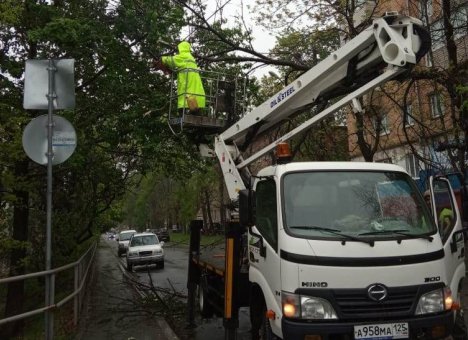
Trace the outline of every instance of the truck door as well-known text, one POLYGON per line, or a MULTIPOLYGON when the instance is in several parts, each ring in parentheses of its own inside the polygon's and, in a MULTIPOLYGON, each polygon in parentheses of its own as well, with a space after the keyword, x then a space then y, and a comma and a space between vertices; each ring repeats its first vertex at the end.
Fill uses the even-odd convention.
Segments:
POLYGON ((271 300, 274 296, 279 301, 278 295, 281 290, 280 283, 280 265, 278 253, 278 224, 277 193, 276 182, 272 177, 258 182, 256 189, 256 210, 255 225, 252 229, 253 233, 249 234, 249 255, 251 270, 251 279, 258 283, 263 289, 264 295, 268 308, 274 308, 271 304, 271 300), (269 286, 266 290, 265 283, 269 286))
MULTIPOLYGON (((438 177, 436 178, 430 177, 431 203, 431 208, 434 219, 442 239, 445 255, 445 264, 448 282, 449 285, 456 274, 462 270, 464 276, 464 270, 459 266, 464 265, 464 249, 463 234, 457 231, 462 230, 462 225, 461 218, 458 207, 456 203, 456 199, 448 179, 438 177)), ((453 291, 454 287, 451 287, 454 294, 458 291, 453 291)))

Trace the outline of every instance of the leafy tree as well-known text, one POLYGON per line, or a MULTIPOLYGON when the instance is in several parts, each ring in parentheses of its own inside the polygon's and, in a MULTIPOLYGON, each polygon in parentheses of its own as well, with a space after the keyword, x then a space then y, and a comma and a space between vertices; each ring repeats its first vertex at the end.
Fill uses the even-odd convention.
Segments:
MULTIPOLYGON (((58 112, 71 121, 77 132, 78 146, 73 156, 65 163, 54 167, 53 218, 53 261, 56 266, 74 255, 77 245, 101 231, 104 225, 109 225, 113 202, 125 193, 127 183, 137 171, 143 173, 152 168, 171 169, 183 158, 185 140, 177 141, 167 132, 165 117, 168 83, 162 75, 148 71, 153 54, 163 53, 164 47, 157 42, 161 37, 177 34, 181 27, 183 12, 166 0, 156 2, 147 0, 133 1, 63 1, 26 0, 22 1, 7 1, 0 4, 0 103, 0 156, 2 224, 1 228, 2 242, 9 251, 10 276, 43 269, 43 236, 45 220, 45 168, 31 162, 24 154, 21 144, 22 131, 31 118, 41 115, 40 111, 25 111, 22 107, 24 64, 27 59, 75 58, 76 110, 58 112), (151 116, 143 116, 146 111, 157 108, 151 116)), ((4 316, 21 313, 25 291, 21 282, 9 284, 4 316)), ((8 338, 21 328, 22 322, 8 324, 2 328, 2 337, 8 338)), ((182 165, 179 172, 186 171, 182 165)))

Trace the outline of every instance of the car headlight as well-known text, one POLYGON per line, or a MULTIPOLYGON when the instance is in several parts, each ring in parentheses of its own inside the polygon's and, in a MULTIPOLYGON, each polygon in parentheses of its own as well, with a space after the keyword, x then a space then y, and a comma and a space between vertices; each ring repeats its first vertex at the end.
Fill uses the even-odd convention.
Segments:
POLYGON ((138 252, 128 252, 128 256, 130 257, 139 255, 138 254, 138 252))
POLYGON ((441 312, 445 310, 449 310, 452 308, 453 300, 450 288, 447 287, 439 289, 423 294, 420 298, 416 310, 415 314, 418 315, 441 312))
POLYGON ((161 249, 156 249, 158 250, 154 250, 153 253, 153 254, 158 255, 163 254, 163 250, 161 249))
POLYGON ((282 292, 282 303, 283 313, 286 317, 291 318, 314 319, 337 319, 336 313, 330 303, 326 300, 321 298, 308 296, 303 296, 286 292, 282 292))

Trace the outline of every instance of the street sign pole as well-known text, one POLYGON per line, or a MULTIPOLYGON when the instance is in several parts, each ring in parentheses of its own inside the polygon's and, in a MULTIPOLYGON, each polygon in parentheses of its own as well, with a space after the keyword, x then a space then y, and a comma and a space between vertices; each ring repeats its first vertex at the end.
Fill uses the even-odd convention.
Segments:
MULTIPOLYGON (((47 206, 46 229, 46 271, 51 270, 51 246, 52 240, 51 236, 52 232, 52 167, 53 151, 52 147, 53 125, 53 115, 54 107, 53 103, 56 96, 55 91, 55 85, 54 81, 56 69, 53 60, 49 58, 48 73, 48 92, 47 96, 48 100, 48 115, 47 134, 48 138, 47 157, 47 206)), ((45 312, 45 318, 46 340, 53 340, 53 329, 54 317, 53 313, 50 309, 45 312)), ((49 273, 46 277, 46 290, 45 295, 46 301, 46 306, 51 306, 54 302, 53 282, 52 277, 49 273)))
MULTIPOLYGON (((48 114, 33 119, 25 128, 22 140, 24 150, 31 160, 42 165, 47 165, 46 222, 46 256, 45 267, 46 271, 51 271, 52 248, 52 173, 53 165, 60 164, 70 157, 76 146, 76 134, 72 125, 63 117, 54 115, 54 110, 75 108, 74 77, 74 59, 61 59, 57 60, 49 59, 47 60, 27 60, 25 71, 25 86, 23 108, 28 109, 43 110, 48 109, 48 114)), ((55 278, 55 274, 47 274, 45 281, 45 304, 46 308, 45 315, 45 340, 52 340, 54 331, 54 314, 55 278)))

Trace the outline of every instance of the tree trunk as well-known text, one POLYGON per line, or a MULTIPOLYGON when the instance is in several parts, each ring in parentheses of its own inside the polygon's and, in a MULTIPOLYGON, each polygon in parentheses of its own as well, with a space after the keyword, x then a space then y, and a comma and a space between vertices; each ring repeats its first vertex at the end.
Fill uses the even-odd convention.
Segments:
POLYGON ((210 230, 212 231, 213 227, 213 221, 212 217, 211 208, 210 196, 208 190, 205 190, 204 193, 205 197, 205 201, 207 213, 207 216, 210 230))
MULTIPOLYGON (((24 242, 28 240, 28 226, 29 208, 28 204, 29 198, 29 192, 20 190, 14 192, 17 200, 15 203, 13 213, 13 225, 12 240, 24 242)), ((24 281, 8 282, 4 317, 7 317, 19 314, 23 312, 24 296, 24 281)), ((13 249, 10 254, 10 262, 9 277, 25 274, 25 269, 23 261, 27 254, 25 247, 13 249)), ((7 323, 0 328, 0 339, 10 339, 19 332, 21 332, 24 324, 23 320, 7 323)), ((28 160, 19 161, 15 166, 15 178, 23 178, 28 172, 28 160)))
POLYGON ((357 137, 357 143, 365 161, 367 162, 371 162, 373 161, 374 153, 372 149, 365 139, 365 135, 364 118, 363 114, 359 112, 355 112, 356 121, 356 125, 357 129, 356 133, 357 137))

